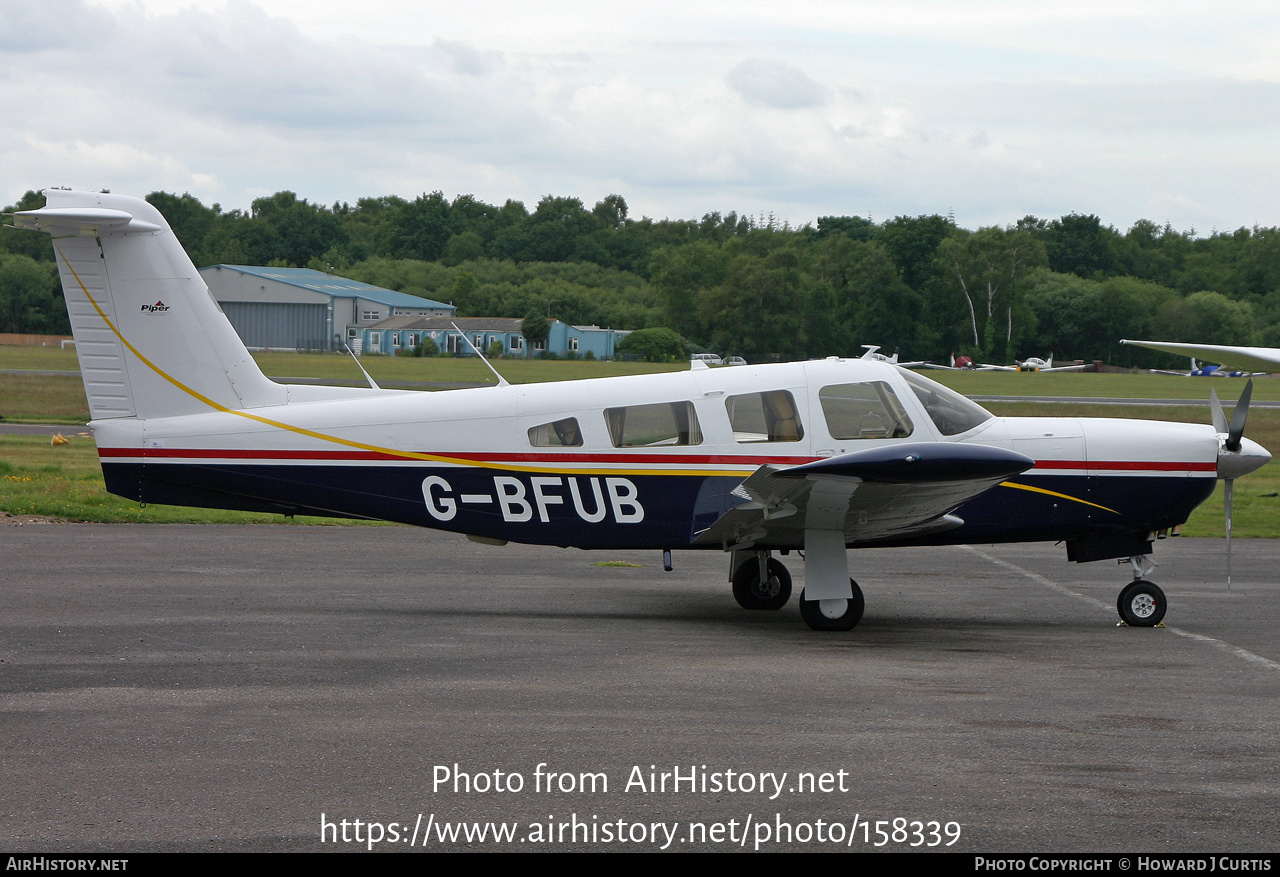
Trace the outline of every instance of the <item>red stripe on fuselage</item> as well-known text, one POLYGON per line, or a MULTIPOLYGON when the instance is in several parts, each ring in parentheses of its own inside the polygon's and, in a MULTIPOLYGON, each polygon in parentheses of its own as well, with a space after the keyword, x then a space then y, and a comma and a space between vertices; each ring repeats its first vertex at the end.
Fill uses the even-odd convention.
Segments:
POLYGON ((1045 460, 1037 462, 1035 469, 1094 470, 1123 471, 1177 471, 1216 472, 1216 462, 1180 462, 1158 461, 1064 461, 1045 460))
MULTIPOLYGON (((496 462, 580 465, 585 464, 776 465, 797 465, 823 459, 809 456, 781 457, 765 457, 750 455, 708 455, 673 453, 597 454, 575 452, 555 453, 516 453, 510 454, 432 451, 420 453, 453 459, 492 463, 496 462)), ((99 456, 104 458, 215 459, 262 461, 289 460, 324 462, 365 461, 402 461, 410 459, 396 454, 366 451, 281 450, 129 448, 99 448, 99 456)), ((1073 470, 1187 472, 1216 472, 1216 462, 1042 460, 1031 470, 1073 470)))
MULTIPOLYGON (((519 453, 506 454, 462 452, 414 451, 409 453, 480 462, 541 463, 595 463, 626 464, 643 463, 664 464, 795 465, 823 459, 814 457, 763 457, 743 455, 669 454, 600 454, 566 453, 557 454, 519 453)), ((349 461, 402 461, 429 462, 392 453, 361 451, 250 450, 228 449, 100 448, 99 457, 276 460, 349 461)))

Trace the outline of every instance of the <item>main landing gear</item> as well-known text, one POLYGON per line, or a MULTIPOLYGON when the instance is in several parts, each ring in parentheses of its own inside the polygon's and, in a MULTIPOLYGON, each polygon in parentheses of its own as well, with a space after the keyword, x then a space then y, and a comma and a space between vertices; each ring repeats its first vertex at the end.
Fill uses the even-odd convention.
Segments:
MULTIPOLYGON (((785 565, 764 550, 735 551, 732 578, 733 594, 739 605, 748 610, 779 610, 788 603, 792 590, 792 579, 785 565)), ((1148 555, 1136 555, 1126 559, 1133 569, 1134 580, 1119 593, 1117 609, 1123 624, 1133 627, 1154 627, 1160 624, 1167 612, 1167 599, 1161 587, 1144 578, 1156 569, 1157 563, 1148 555)), ((864 596, 857 582, 849 578, 850 596, 844 597, 808 600, 803 589, 800 595, 800 615, 810 628, 817 631, 849 631, 862 620, 865 608, 864 596)))
POLYGON ((802 618, 811 629, 818 631, 848 631, 855 627, 863 616, 865 605, 863 594, 856 581, 850 578, 852 597, 845 599, 806 600, 803 589, 800 598, 800 610, 802 618))
POLYGON ((736 568, 732 576, 733 594, 739 605, 748 610, 777 610, 783 608, 789 600, 792 590, 792 579, 785 565, 776 559, 769 557, 767 552, 751 552, 736 568))
POLYGON ((1154 570, 1156 563, 1147 555, 1137 555, 1127 559, 1134 569, 1134 581, 1125 587, 1118 596, 1117 607, 1119 615, 1124 624, 1134 627, 1154 627, 1162 621, 1167 609, 1167 600, 1161 588, 1143 577, 1154 570))
MULTIPOLYGON (((750 550, 735 552, 732 578, 733 594, 739 605, 748 610, 778 610, 786 605, 792 593, 792 579, 785 565, 765 551, 750 550)), ((855 580, 849 578, 851 596, 844 598, 806 600, 802 590, 800 600, 800 615, 810 628, 819 631, 848 631, 855 627, 863 616, 865 605, 863 594, 855 580)))

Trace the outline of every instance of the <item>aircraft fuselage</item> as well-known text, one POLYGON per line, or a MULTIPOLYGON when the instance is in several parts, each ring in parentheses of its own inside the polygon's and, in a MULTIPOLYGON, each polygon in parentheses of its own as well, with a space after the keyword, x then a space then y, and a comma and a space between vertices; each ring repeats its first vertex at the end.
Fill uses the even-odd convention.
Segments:
MULTIPOLYGON (((1009 449, 1033 458, 1036 465, 953 510, 963 524, 939 531, 894 530, 893 489, 881 486, 885 502, 847 525, 848 545, 904 545, 1075 539, 1122 533, 1142 534, 1180 524, 1214 489, 1220 440, 1211 426, 1114 419, 990 417, 963 431, 929 406, 925 393, 893 365, 867 360, 823 361, 429 393, 412 392, 142 420, 123 417, 93 422, 109 491, 145 502, 371 518, 454 531, 485 539, 589 548, 725 548, 724 539, 708 543, 704 533, 726 512, 748 501, 736 488, 763 464, 782 469, 874 447, 945 441, 1009 449), (778 428, 778 405, 793 418, 778 428)), ((756 548, 801 548, 803 530, 794 539, 776 533, 756 548)))

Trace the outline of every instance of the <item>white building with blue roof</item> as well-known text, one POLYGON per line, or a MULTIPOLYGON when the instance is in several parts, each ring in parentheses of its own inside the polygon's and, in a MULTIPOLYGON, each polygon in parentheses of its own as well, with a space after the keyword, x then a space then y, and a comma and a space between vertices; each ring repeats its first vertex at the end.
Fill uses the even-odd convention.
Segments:
POLYGON ((336 350, 345 345, 360 347, 364 328, 393 317, 454 317, 456 306, 305 268, 288 268, 216 265, 200 269, 200 275, 243 341, 250 348, 302 350, 336 350))

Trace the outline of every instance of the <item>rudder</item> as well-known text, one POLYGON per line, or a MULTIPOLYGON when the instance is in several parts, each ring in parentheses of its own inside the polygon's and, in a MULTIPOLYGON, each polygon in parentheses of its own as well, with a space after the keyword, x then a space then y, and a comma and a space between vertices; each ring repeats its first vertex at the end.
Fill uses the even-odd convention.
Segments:
POLYGON ((46 207, 15 214, 15 226, 51 233, 92 418, 159 417, 285 404, 288 391, 264 376, 226 318, 160 212, 142 199, 122 195, 46 190, 46 207))

